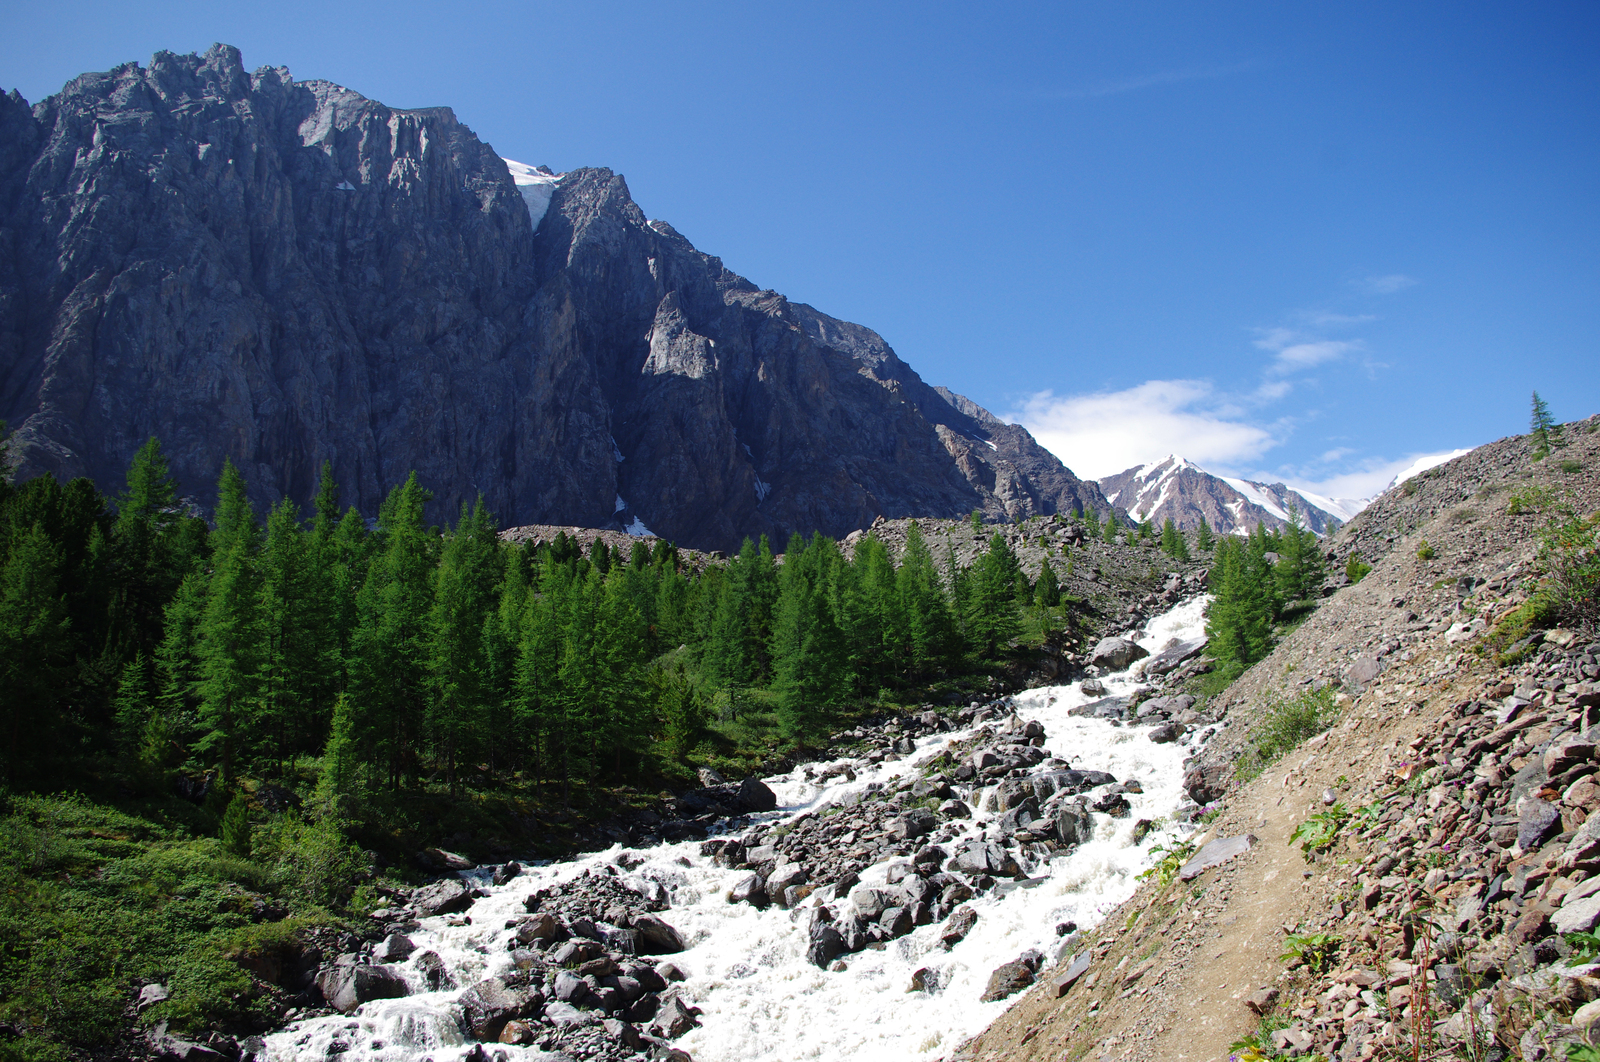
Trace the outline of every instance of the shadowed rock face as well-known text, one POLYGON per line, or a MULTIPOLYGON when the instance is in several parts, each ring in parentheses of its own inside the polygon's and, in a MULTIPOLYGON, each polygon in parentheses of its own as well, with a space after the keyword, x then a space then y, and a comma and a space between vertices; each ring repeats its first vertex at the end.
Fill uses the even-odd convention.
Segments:
POLYGON ((0 101, 0 415, 12 423, 21 474, 86 475, 113 491, 142 440, 159 435, 183 490, 207 501, 225 455, 241 467, 259 506, 286 496, 305 503, 327 459, 350 502, 367 512, 413 468, 434 492, 437 518, 481 493, 504 524, 644 525, 689 547, 730 548, 746 534, 845 533, 883 516, 961 515, 978 507, 994 518, 1109 507, 1097 487, 1078 480, 1019 427, 1004 424, 963 398, 928 386, 874 333, 756 287, 634 205, 622 177, 598 168, 563 175, 537 228, 504 163, 446 108, 395 111, 326 81, 294 82, 283 67, 246 72, 236 49, 218 45, 200 57, 158 53, 149 64, 82 76, 32 109, 15 92, 0 101))

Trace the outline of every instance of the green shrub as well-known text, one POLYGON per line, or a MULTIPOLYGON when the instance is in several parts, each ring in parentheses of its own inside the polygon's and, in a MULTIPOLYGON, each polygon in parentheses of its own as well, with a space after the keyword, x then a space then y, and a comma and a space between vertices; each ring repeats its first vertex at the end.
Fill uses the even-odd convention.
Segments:
POLYGON ((1529 485, 1521 490, 1513 493, 1508 501, 1507 514, 1512 515, 1540 512, 1556 502, 1559 493, 1553 488, 1537 485, 1529 485))
POLYGON ((1345 823, 1351 818, 1350 811, 1340 801, 1324 811, 1313 814, 1292 832, 1290 844, 1299 844, 1306 862, 1310 862, 1316 853, 1327 850, 1332 847, 1345 823))
POLYGON ((1426 540, 1423 540, 1416 552, 1417 559, 1425 561, 1430 560, 1436 556, 1436 552, 1429 544, 1426 540))
POLYGON ((1546 577, 1539 595, 1546 601, 1550 618, 1592 633, 1600 626, 1600 513, 1583 519, 1569 512, 1562 520, 1550 522, 1541 533, 1540 566, 1546 577))
POLYGON ((340 905, 350 897, 358 885, 369 873, 366 857, 362 851, 347 841, 339 823, 329 815, 309 823, 292 814, 285 814, 268 823, 258 834, 258 855, 273 868, 273 881, 291 895, 312 906, 331 907, 340 905))
POLYGON ((1359 583, 1364 577, 1372 571, 1372 566, 1364 562, 1359 555, 1352 553, 1346 565, 1346 576, 1351 584, 1359 583))
POLYGON ((1560 462, 1561 471, 1568 474, 1576 474, 1582 471, 1583 467, 1580 461, 1568 459, 1560 462))
POLYGON ((1250 746, 1240 755, 1235 774, 1242 780, 1249 780, 1303 741, 1327 729, 1337 719, 1337 710, 1333 704, 1334 691, 1331 686, 1318 690, 1307 690, 1290 697, 1271 702, 1256 729, 1250 746))
POLYGON ((220 830, 221 838, 225 847, 235 855, 249 856, 251 848, 251 826, 246 802, 242 794, 236 794, 228 805, 223 815, 220 830))

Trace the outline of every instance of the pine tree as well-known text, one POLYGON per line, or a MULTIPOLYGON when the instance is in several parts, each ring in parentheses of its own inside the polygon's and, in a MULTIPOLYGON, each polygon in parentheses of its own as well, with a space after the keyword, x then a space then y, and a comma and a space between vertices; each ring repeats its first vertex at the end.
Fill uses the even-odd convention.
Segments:
POLYGON ((484 634, 500 579, 498 546, 493 519, 488 513, 480 496, 470 513, 464 502, 456 527, 444 536, 433 588, 428 637, 429 728, 441 746, 451 795, 459 794, 457 770, 459 754, 483 728, 486 720, 489 667, 484 634))
POLYGON ((15 789, 37 778, 42 781, 58 754, 59 691, 69 660, 70 636, 68 615, 60 594, 60 551, 36 522, 14 546, 0 571, 0 690, 5 702, 5 743, 7 782, 15 789))
POLYGON ((896 575, 896 592, 900 602, 899 610, 906 623, 909 646, 908 661, 913 672, 924 673, 939 666, 958 652, 958 632, 951 612, 949 599, 930 551, 916 523, 912 522, 907 531, 907 539, 896 575))
POLYGON ((845 642, 826 594, 831 564, 837 557, 836 546, 818 533, 809 544, 796 535, 791 538, 781 573, 781 589, 774 625, 773 652, 779 723, 785 738, 805 748, 823 734, 850 683, 845 642))
POLYGON ((996 533, 991 540, 988 551, 974 564, 970 576, 972 581, 970 595, 966 603, 968 637, 975 649, 983 659, 994 659, 1002 646, 1018 635, 1020 624, 1017 610, 1016 577, 1020 568, 1003 535, 996 533))
POLYGON ((1250 544, 1229 537, 1217 545, 1212 574, 1213 599, 1207 610, 1206 632, 1209 640, 1208 652, 1217 660, 1241 667, 1248 666, 1263 657, 1270 648, 1271 608, 1263 584, 1263 574, 1255 571, 1249 558, 1250 544))
POLYGON ((1106 520, 1102 530, 1102 540, 1107 544, 1114 544, 1116 538, 1118 533, 1118 525, 1114 511, 1108 510, 1106 514, 1106 520))
POLYGON ((219 486, 211 572, 207 585, 205 608, 196 631, 197 694, 204 735, 194 749, 201 754, 215 750, 225 779, 235 777, 235 760, 247 736, 259 688, 258 595, 256 557, 260 533, 246 495, 245 484, 231 460, 225 460, 219 486))
POLYGON ((178 508, 177 494, 158 440, 152 436, 135 454, 128 468, 125 491, 117 500, 117 517, 111 532, 109 551, 115 574, 112 578, 111 620, 117 640, 124 645, 126 654, 152 653, 161 642, 163 610, 196 558, 192 544, 185 542, 185 526, 178 508))
POLYGON ((280 772, 297 752, 321 747, 321 735, 306 732, 320 727, 328 705, 324 699, 327 675, 336 667, 337 656, 331 650, 322 607, 328 595, 314 566, 313 544, 302 528, 297 507, 286 498, 270 512, 265 537, 258 559, 258 680, 261 705, 261 725, 270 739, 277 768, 280 772))
POLYGON ((404 771, 417 771, 417 749, 421 727, 421 708, 427 697, 427 652, 436 542, 423 523, 424 507, 431 496, 418 482, 413 472, 404 484, 392 490, 380 510, 381 545, 368 567, 366 580, 357 598, 358 624, 351 640, 350 691, 354 706, 354 731, 386 770, 390 787, 398 790, 404 771))
POLYGON ((1050 608, 1057 607, 1060 603, 1060 595, 1059 582, 1049 561, 1046 557, 1041 563, 1041 570, 1035 593, 1035 599, 1039 605, 1050 608))
POLYGON ((1196 530, 1196 548, 1203 552, 1209 552, 1215 547, 1215 535, 1203 515, 1196 530))
POLYGON ((1560 427, 1554 421, 1547 404, 1535 390, 1532 394, 1531 432, 1534 444, 1533 459, 1537 461, 1544 459, 1553 447, 1561 447, 1560 427))

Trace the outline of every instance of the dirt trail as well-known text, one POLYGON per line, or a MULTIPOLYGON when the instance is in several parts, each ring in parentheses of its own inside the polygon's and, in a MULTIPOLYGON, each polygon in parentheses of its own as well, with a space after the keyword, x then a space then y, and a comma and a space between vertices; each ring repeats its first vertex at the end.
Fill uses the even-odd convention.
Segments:
MULTIPOLYGON (((1439 956, 1415 956, 1399 929, 1417 902, 1449 912, 1464 902, 1460 969, 1504 985, 1554 959, 1561 946, 1546 923, 1564 891, 1585 892, 1595 871, 1565 848, 1587 814, 1600 814, 1600 776, 1560 792, 1587 768, 1566 766, 1560 781, 1542 782, 1547 747, 1588 737, 1586 704, 1600 705, 1583 638, 1554 641, 1554 651, 1502 668, 1470 648, 1492 624, 1532 591, 1535 538, 1555 499, 1585 514, 1600 507, 1600 434, 1593 419, 1569 427, 1566 471, 1556 462, 1531 463, 1525 439, 1501 440, 1435 471, 1408 492, 1395 491, 1334 539, 1334 549, 1380 555, 1366 580, 1340 591, 1222 696, 1230 722, 1205 755, 1224 774, 1251 738, 1253 724, 1272 701, 1324 683, 1342 685, 1340 720, 1225 796, 1219 816, 1196 841, 1250 834, 1258 841, 1250 851, 1187 882, 1148 883, 1077 945, 1093 957, 1089 972, 1063 993, 1056 987, 1067 963, 1048 970, 1010 1010, 951 1057, 962 1060, 1224 1060, 1236 1040, 1265 1029, 1259 1010, 1303 1040, 1277 1045, 1284 1056, 1326 1051, 1334 1059, 1383 1057, 1413 1035, 1445 1035, 1450 1007, 1410 1007, 1409 961, 1440 962, 1439 956), (1354 808, 1382 800, 1383 820, 1345 829, 1333 849, 1309 864, 1289 839, 1293 830, 1332 799, 1354 808), (1336 935, 1339 960, 1320 974, 1282 958, 1289 933, 1336 935), (1538 786, 1562 819, 1527 852, 1517 845, 1519 808, 1538 786), (1501 726, 1502 701, 1513 691, 1532 700, 1517 724, 1501 726), (1541 497, 1546 513, 1518 514, 1511 497, 1541 497), (1282 997, 1267 1003, 1261 990, 1275 988, 1282 997), (1516 892, 1497 885, 1516 876, 1516 892), (1417 556, 1425 539, 1434 556, 1417 556)), ((1575 1036, 1564 1022, 1586 995, 1569 986, 1563 999, 1536 1001, 1544 1024, 1531 1032, 1502 1028, 1502 1042, 1524 1040, 1526 1057, 1545 1057, 1542 1036, 1575 1036)))

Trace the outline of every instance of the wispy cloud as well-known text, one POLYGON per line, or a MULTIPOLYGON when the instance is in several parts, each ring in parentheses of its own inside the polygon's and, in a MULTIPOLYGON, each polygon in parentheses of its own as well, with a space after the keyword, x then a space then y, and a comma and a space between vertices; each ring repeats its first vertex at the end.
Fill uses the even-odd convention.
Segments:
MULTIPOLYGON (((1358 461, 1349 469, 1334 474, 1326 468, 1283 469, 1276 474, 1292 487, 1307 490, 1330 498, 1363 499, 1374 497, 1399 476, 1410 476, 1468 452, 1465 448, 1452 450, 1410 454, 1396 459, 1369 457, 1358 461)), ((1353 452, 1340 447, 1325 454, 1322 459, 1326 464, 1333 464, 1353 452)))
POLYGON ((1305 369, 1340 358, 1347 353, 1361 349, 1360 340, 1333 340, 1310 336, 1298 331, 1281 327, 1260 330, 1254 345, 1261 349, 1272 351, 1275 357, 1268 370, 1280 374, 1305 369))
POLYGON ((1082 88, 1043 92, 1043 97, 1055 99, 1091 99, 1117 95, 1186 82, 1215 79, 1245 72, 1257 68, 1260 64, 1254 60, 1226 66, 1181 68, 1144 75, 1103 81, 1082 88))
POLYGON ((1203 380, 1151 380, 1126 390, 1060 397, 1047 390, 1031 396, 1011 415, 1079 476, 1097 479, 1175 452, 1204 466, 1225 467, 1255 460, 1278 442, 1267 429, 1242 422, 1240 406, 1203 380))
POLYGON ((1414 278, 1401 274, 1386 274, 1388 275, 1370 276, 1352 282, 1361 290, 1370 294, 1392 294, 1420 283, 1414 278))

